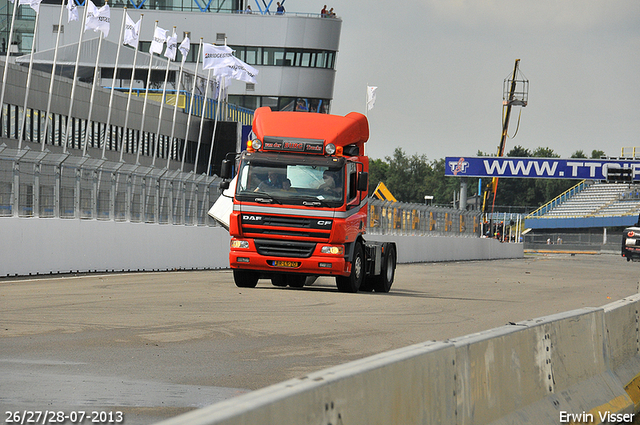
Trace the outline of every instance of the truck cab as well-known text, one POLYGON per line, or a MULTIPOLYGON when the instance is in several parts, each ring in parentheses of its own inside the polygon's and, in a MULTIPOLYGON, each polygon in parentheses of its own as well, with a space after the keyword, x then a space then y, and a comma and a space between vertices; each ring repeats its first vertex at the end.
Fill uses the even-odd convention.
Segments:
POLYGON ((388 291, 393 281, 396 260, 395 243, 366 243, 365 238, 368 208, 368 158, 364 153, 364 144, 369 136, 366 116, 356 113, 340 116, 302 112, 273 112, 268 107, 255 110, 253 129, 255 138, 248 143, 247 150, 224 162, 222 168, 223 188, 229 187, 227 181, 234 175, 233 207, 228 220, 228 228, 231 236, 230 261, 236 285, 240 287, 255 287, 259 278, 269 278, 274 286, 302 287, 309 276, 334 276, 339 290, 343 292, 366 290, 388 291), (236 173, 229 172, 232 165, 236 166, 236 173))

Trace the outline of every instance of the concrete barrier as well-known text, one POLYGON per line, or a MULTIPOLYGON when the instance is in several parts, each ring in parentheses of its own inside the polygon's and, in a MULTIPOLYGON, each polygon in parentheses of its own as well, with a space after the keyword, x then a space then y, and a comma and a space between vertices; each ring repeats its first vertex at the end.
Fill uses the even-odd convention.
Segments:
MULTIPOLYGON (((599 418, 598 412, 616 414, 633 413, 633 406, 621 382, 610 372, 605 337, 604 308, 583 309, 518 323, 506 328, 499 328, 479 337, 475 336, 464 337, 453 341, 457 348, 456 359, 459 365, 467 366, 460 369, 462 389, 458 398, 459 424, 502 424, 525 423, 537 424, 568 423, 569 415, 592 415, 594 419, 599 418), (518 329, 509 333, 509 327, 518 329)), ((575 423, 588 422, 578 418, 575 423)))
POLYGON ((347 424, 351 425, 433 423, 450 424, 455 423, 455 398, 451 397, 443 402, 443 395, 452 395, 455 390, 455 347, 451 344, 439 342, 426 342, 373 356, 281 383, 162 422, 163 425, 193 424, 241 424, 245 425, 268 424, 347 424))
MULTIPOLYGON (((229 233, 220 227, 170 225, 92 220, 1 217, 0 222, 0 276, 5 276, 97 271, 121 271, 205 269, 228 268, 229 233)), ((492 259, 524 257, 522 244, 501 244, 496 240, 465 237, 395 236, 373 236, 369 239, 392 240, 398 243, 399 262, 419 262, 492 259)))
POLYGON ((4 276, 97 271, 126 271, 192 269, 211 269, 228 267, 229 234, 223 228, 168 225, 91 220, 19 218, 8 217, 0 219, 0 276, 4 276))
POLYGON ((588 423, 630 423, 639 409, 640 393, 640 367, 638 319, 639 294, 600 308, 586 308, 518 323, 442 342, 428 342, 381 354, 288 381, 165 421, 161 425, 226 425, 292 423, 299 424, 445 424, 469 425, 588 423))
POLYGON ((396 242, 398 249, 398 262, 403 263, 452 261, 524 258, 523 244, 509 243, 502 243, 495 239, 471 237, 420 236, 394 235, 367 235, 366 240, 389 242, 396 242))
POLYGON ((606 330, 606 335, 609 358, 609 365, 613 373, 624 385, 626 391, 634 405, 634 412, 640 411, 640 330, 639 325, 640 293, 610 304, 604 307, 606 330))

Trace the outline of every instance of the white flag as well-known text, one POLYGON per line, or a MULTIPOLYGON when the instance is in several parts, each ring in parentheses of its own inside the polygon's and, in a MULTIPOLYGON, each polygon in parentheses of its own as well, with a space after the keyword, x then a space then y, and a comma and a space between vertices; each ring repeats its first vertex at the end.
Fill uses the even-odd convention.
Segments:
POLYGON ((77 6, 75 0, 68 0, 67 6, 68 14, 68 23, 79 20, 79 16, 77 6))
POLYGON ((373 109, 376 99, 376 91, 378 87, 374 86, 367 86, 367 110, 369 110, 373 109))
POLYGON ((106 39, 107 35, 108 37, 110 26, 110 9, 107 3, 99 9, 95 6, 91 0, 87 0, 87 5, 88 9, 86 21, 85 30, 92 29, 96 32, 101 31, 106 39))
POLYGON ((167 45, 164 55, 167 58, 171 60, 175 60, 177 52, 177 36, 175 32, 171 36, 166 39, 167 45))
POLYGON ((31 0, 29 4, 32 9, 37 13, 39 13, 39 7, 42 0, 31 0))
POLYGON ((190 40, 188 36, 181 42, 181 43, 178 48, 180 50, 182 57, 182 63, 184 64, 185 61, 190 50, 190 40))
POLYGON ((227 67, 231 69, 231 77, 234 79, 250 83, 256 84, 257 82, 255 77, 258 75, 258 70, 245 63, 238 58, 234 57, 235 63, 234 65, 227 67))
POLYGON ((212 86, 211 92, 213 95, 213 99, 219 99, 221 94, 222 90, 227 90, 231 85, 232 78, 224 78, 224 88, 222 85, 222 81, 223 79, 221 74, 217 74, 212 82, 212 86))
POLYGON ((137 49, 139 40, 140 29, 142 18, 135 22, 131 19, 127 12, 126 16, 126 20, 124 36, 123 44, 129 45, 137 49))
POLYGON ((235 64, 235 58, 233 55, 233 50, 227 46, 217 46, 207 43, 203 43, 203 69, 212 69, 221 68, 235 64))
POLYGON ((42 0, 19 0, 19 5, 29 5, 37 14, 39 11, 39 7, 42 0))
POLYGON ((167 38, 167 31, 159 27, 156 27, 154 34, 153 40, 150 46, 149 53, 162 54, 163 47, 165 42, 167 38))

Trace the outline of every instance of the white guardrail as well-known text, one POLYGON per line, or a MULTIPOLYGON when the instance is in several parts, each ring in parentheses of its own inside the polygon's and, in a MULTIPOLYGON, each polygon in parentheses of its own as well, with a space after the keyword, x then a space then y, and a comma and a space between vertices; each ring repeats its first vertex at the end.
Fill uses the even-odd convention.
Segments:
POLYGON ((368 425, 375 424, 487 424, 630 423, 640 408, 640 367, 638 317, 640 298, 639 294, 598 308, 586 308, 504 326, 487 331, 445 341, 431 341, 380 354, 283 382, 164 421, 157 425, 260 424, 368 425))

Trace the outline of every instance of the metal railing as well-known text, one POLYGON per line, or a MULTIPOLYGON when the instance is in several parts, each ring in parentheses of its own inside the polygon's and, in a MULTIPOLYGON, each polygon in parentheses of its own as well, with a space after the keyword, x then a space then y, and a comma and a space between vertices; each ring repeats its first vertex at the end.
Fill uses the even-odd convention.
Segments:
POLYGON ((564 202, 575 195, 581 192, 591 185, 591 181, 583 180, 574 186, 570 188, 550 201, 543 205, 539 208, 529 214, 526 218, 534 218, 542 216, 558 205, 564 202))
POLYGON ((88 219, 168 224, 216 226, 215 221, 206 213, 218 195, 219 178, 183 172, 72 155, 68 153, 37 152, 29 149, 17 150, 0 146, 0 216, 76 219, 88 219))
POLYGON ((424 235, 470 236, 479 237, 481 233, 481 213, 473 211, 463 211, 458 209, 429 206, 418 204, 384 201, 370 198, 369 205, 369 216, 368 233, 373 234, 424 235))
MULTIPOLYGON (((207 213, 211 206, 218 199, 220 178, 171 170, 62 153, 41 152, 29 149, 19 150, 0 145, 0 217, 19 217, 105 220, 163 224, 202 226, 215 226, 219 225, 207 213)), ((455 209, 370 199, 368 233, 375 234, 469 236, 477 237, 481 235, 481 213, 455 209)))

